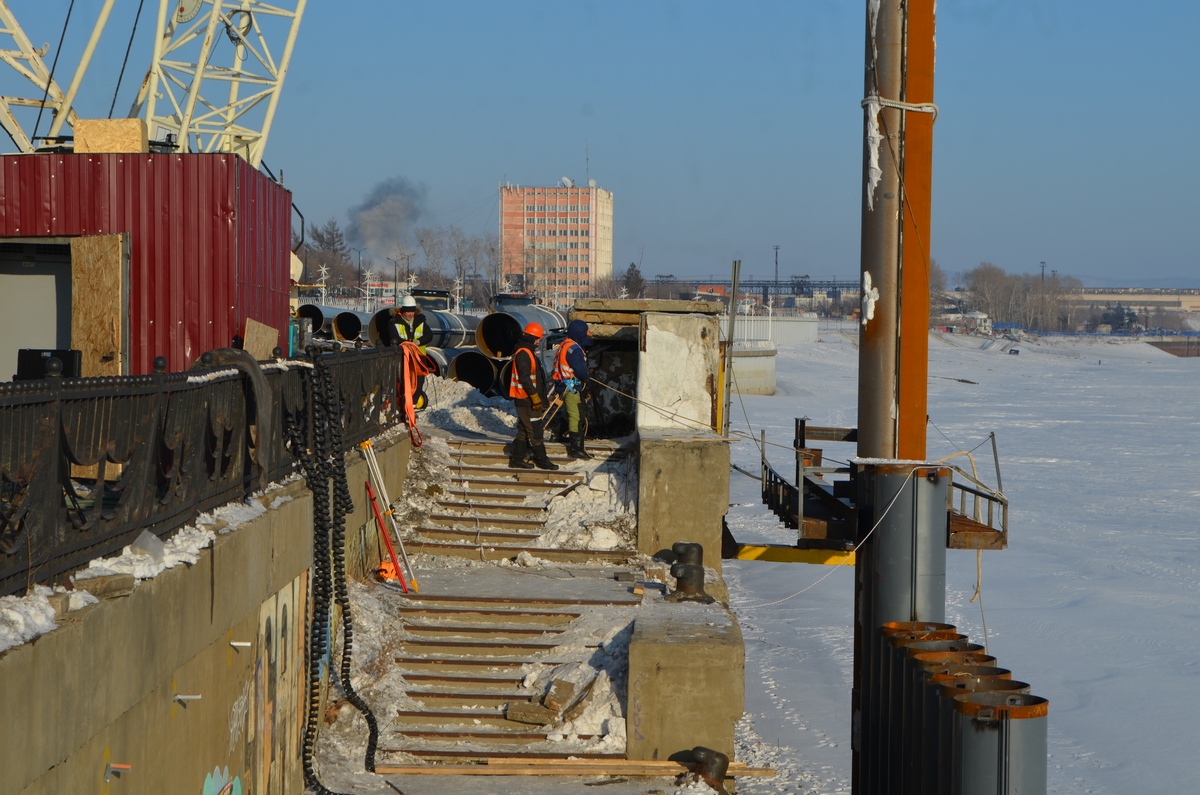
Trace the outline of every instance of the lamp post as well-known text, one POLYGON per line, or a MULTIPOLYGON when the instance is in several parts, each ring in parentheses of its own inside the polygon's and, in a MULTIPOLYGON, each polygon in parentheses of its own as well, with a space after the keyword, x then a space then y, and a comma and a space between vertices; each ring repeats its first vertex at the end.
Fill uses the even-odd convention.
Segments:
POLYGON ((774 283, 772 287, 772 295, 778 294, 779 286, 779 253, 780 245, 774 245, 775 265, 774 283))
POLYGON ((357 260, 358 282, 360 285, 362 281, 362 254, 365 249, 363 248, 357 248, 351 247, 352 251, 356 252, 358 256, 357 260))

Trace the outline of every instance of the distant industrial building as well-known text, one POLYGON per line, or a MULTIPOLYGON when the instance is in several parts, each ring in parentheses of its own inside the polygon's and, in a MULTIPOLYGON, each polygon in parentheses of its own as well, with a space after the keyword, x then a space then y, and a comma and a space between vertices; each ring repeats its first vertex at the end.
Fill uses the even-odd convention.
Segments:
POLYGON ((577 186, 566 177, 558 187, 527 187, 506 183, 500 185, 500 255, 503 277, 511 289, 530 292, 555 305, 566 304, 589 294, 596 280, 612 276, 613 252, 613 197, 612 192, 596 187, 594 179, 585 187, 577 186))

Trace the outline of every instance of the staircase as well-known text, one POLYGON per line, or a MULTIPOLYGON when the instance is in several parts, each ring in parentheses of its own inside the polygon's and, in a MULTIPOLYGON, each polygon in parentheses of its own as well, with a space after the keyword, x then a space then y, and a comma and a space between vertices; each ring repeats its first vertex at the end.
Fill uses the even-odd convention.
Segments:
POLYGON ((560 470, 509 469, 505 442, 472 440, 454 437, 447 440, 452 453, 451 483, 443 498, 437 501, 437 511, 425 517, 405 542, 409 550, 436 556, 454 556, 480 560, 511 559, 523 551, 542 559, 564 563, 605 562, 620 563, 633 554, 633 548, 602 551, 540 547, 535 542, 544 533, 551 501, 586 485, 589 471, 629 458, 628 451, 607 440, 593 440, 587 446, 594 460, 581 462, 567 458, 563 444, 547 443, 547 454, 560 470))
POLYGON ((623 752, 582 753, 576 743, 571 750, 558 750, 547 738, 548 727, 506 719, 508 705, 538 702, 544 691, 521 687, 526 675, 542 666, 587 659, 597 650, 596 626, 618 627, 632 621, 642 598, 631 594, 631 582, 613 576, 624 569, 589 569, 572 572, 561 569, 536 578, 520 571, 485 569, 419 572, 422 592, 403 596, 397 609, 406 634, 393 662, 407 684, 405 694, 417 704, 392 713, 388 731, 379 749, 385 754, 403 753, 430 762, 479 762, 494 758, 560 759, 571 757, 624 759, 623 752))

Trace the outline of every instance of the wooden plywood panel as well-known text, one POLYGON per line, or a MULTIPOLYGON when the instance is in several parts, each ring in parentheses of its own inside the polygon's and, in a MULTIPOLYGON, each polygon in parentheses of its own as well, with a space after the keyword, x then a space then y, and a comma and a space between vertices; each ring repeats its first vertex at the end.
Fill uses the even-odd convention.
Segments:
POLYGON ((74 141, 74 152, 79 153, 148 153, 148 138, 146 122, 138 117, 132 119, 80 119, 73 125, 74 141))
POLYGON ((243 348, 258 361, 265 361, 271 359, 274 349, 278 344, 279 334, 278 330, 249 318, 245 322, 245 331, 243 348))
POLYGON ((80 350, 82 355, 82 373, 83 377, 115 376, 127 373, 128 308, 127 304, 128 260, 124 234, 79 237, 71 238, 72 309, 71 326, 71 347, 80 350))

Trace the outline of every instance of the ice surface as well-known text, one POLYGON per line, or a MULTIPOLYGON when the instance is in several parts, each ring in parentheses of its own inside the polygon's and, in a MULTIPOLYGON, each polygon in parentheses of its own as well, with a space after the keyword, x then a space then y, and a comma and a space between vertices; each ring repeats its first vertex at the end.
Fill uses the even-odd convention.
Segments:
MULTIPOLYGON (((1010 547, 983 555, 983 600, 990 653, 1050 702, 1049 793, 1189 792, 1200 731, 1190 713, 1200 699, 1200 638, 1195 621, 1200 580, 1199 484, 1200 416, 1195 409, 1200 359, 1181 359, 1132 340, 1041 338, 1020 341, 1021 356, 1004 355, 1014 342, 955 335, 931 335, 928 458, 935 459, 969 449, 985 482, 995 485, 988 432, 996 431, 1005 493, 1010 501, 1010 547)), ((849 791, 853 573, 846 567, 801 596, 777 606, 738 612, 747 645, 747 717, 739 727, 739 759, 778 766, 778 779, 738 781, 742 793, 849 791)), ((777 395, 741 397, 755 436, 766 428, 770 458, 780 471, 791 472, 794 417, 808 416, 812 425, 856 426, 857 329, 849 320, 840 328, 823 325, 819 344, 779 349, 777 395)), ((774 601, 796 592, 828 573, 825 567, 741 561, 724 563, 733 607, 774 601)), ((760 503, 757 482, 734 472, 729 521, 737 540, 788 543, 794 538, 760 503)), ((947 565, 947 619, 976 640, 983 637, 980 604, 969 602, 976 580, 976 553, 950 550, 947 565)), ((732 446, 734 464, 757 472, 758 448, 747 438, 732 446)), ((856 453, 851 445, 823 443, 826 461, 846 461, 856 453)), ((740 407, 734 406, 734 428, 747 428, 740 407)))

